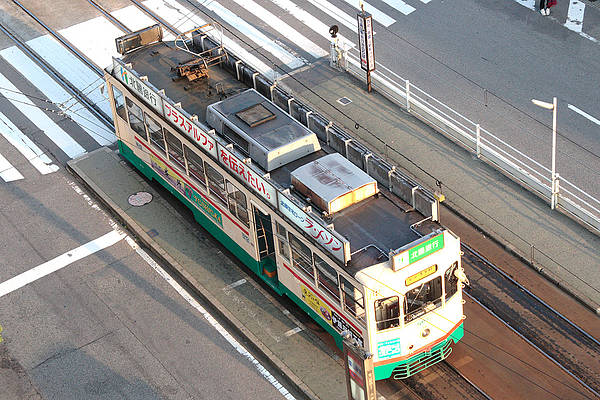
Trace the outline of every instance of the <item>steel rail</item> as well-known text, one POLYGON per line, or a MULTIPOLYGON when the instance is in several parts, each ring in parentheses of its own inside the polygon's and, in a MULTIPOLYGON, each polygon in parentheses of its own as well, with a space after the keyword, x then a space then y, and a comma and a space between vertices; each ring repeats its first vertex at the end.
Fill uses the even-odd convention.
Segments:
POLYGON ((133 31, 115 17, 101 5, 95 0, 87 0, 90 4, 103 14, 106 18, 118 28, 123 31, 127 33, 131 33, 133 31))
POLYGON ((89 100, 86 95, 73 85, 44 60, 40 55, 30 48, 27 44, 8 29, 4 24, 0 23, 0 30, 12 40, 16 45, 20 49, 40 66, 44 70, 58 83, 67 90, 70 94, 84 105, 98 117, 100 121, 113 131, 114 129, 114 123, 105 115, 103 111, 98 108, 97 105, 89 100))

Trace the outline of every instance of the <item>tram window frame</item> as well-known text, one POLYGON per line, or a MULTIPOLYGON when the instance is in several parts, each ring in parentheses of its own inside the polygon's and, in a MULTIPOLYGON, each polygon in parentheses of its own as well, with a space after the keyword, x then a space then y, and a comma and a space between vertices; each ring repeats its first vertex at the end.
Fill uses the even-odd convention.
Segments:
POLYGON ((241 150, 244 154, 249 155, 249 145, 248 141, 241 136, 234 130, 225 123, 223 126, 223 136, 229 140, 237 149, 241 150))
POLYGON ((185 171, 185 161, 183 153, 182 141, 173 134, 166 129, 164 129, 164 136, 167 148, 168 158, 185 171))
POLYGON ((423 315, 441 306, 443 294, 442 287, 442 276, 438 276, 421 284, 405 293, 405 299, 403 307, 404 309, 404 319, 405 323, 410 322, 423 315), (409 305, 410 293, 418 290, 417 295, 418 297, 414 297, 412 302, 409 305), (427 289, 431 288, 434 290, 429 292, 424 292, 423 291, 427 284, 427 289), (418 303, 414 302, 419 298, 421 298, 418 303), (436 295, 435 290, 437 290, 437 297, 436 295))
POLYGON ((127 114, 127 110, 125 106, 125 97, 122 91, 121 91, 113 85, 111 86, 116 112, 119 117, 126 122, 128 121, 127 114))
POLYGON ((222 174, 209 164, 205 162, 205 174, 206 174, 209 192, 216 199, 224 205, 227 206, 227 195, 225 185, 225 179, 222 174))
POLYGON ((189 177, 202 184, 204 190, 206 190, 207 181, 205 171, 204 163, 203 159, 192 150, 185 145, 184 146, 184 155, 187 162, 188 171, 187 172, 189 177))
POLYGON ((279 254, 287 260, 290 261, 290 253, 289 242, 287 236, 287 229, 282 225, 278 222, 276 222, 277 238, 279 251, 279 254))
POLYGON ((400 307, 399 296, 392 296, 382 299, 376 299, 373 304, 374 306, 376 326, 377 331, 381 331, 400 327, 400 307))
POLYGON ((145 124, 148 131, 150 142, 164 154, 166 155, 166 147, 164 137, 164 128, 153 118, 146 113, 145 114, 145 124))
POLYGON ((290 245, 292 263, 296 269, 300 270, 314 281, 314 269, 312 259, 312 252, 308 246, 306 245, 290 232, 289 232, 288 236, 290 245))
POLYGON ((129 126, 137 135, 141 137, 146 141, 148 141, 147 134, 145 127, 144 120, 144 113, 140 106, 139 106, 132 100, 128 97, 125 97, 126 104, 129 121, 129 126))
POLYGON ((228 180, 226 180, 227 198, 228 203, 228 207, 231 213, 247 227, 249 227, 249 217, 247 201, 246 195, 233 184, 228 180))
POLYGON ((340 300, 339 285, 339 281, 338 272, 328 264, 320 257, 315 253, 313 253, 314 263, 317 275, 317 282, 318 286, 322 288, 329 294, 339 301, 340 300))
POLYGON ((340 284, 342 291, 343 300, 342 302, 345 310, 351 313, 358 319, 364 322, 365 314, 365 310, 364 295, 357 287, 347 280, 344 276, 340 275, 340 284), (356 297, 357 292, 361 297, 356 297))
POLYGON ((460 283, 458 277, 455 275, 458 270, 458 261, 455 261, 446 271, 444 274, 444 286, 445 300, 447 300, 451 297, 458 292, 458 286, 460 283))

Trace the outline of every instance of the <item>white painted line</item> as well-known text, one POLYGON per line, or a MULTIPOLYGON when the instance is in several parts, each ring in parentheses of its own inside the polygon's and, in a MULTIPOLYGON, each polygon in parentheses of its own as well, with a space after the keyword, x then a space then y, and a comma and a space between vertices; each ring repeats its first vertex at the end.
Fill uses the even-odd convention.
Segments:
MULTIPOLYGON (((277 31, 296 45, 303 50, 309 53, 312 57, 317 58, 328 56, 329 52, 323 49, 301 34, 292 27, 269 11, 257 3, 253 0, 232 0, 237 4, 248 11, 277 31)), ((327 33, 328 29, 324 32, 327 33)))
POLYGON ((296 327, 284 333, 285 336, 288 337, 292 336, 293 335, 302 331, 304 329, 300 327, 296 327))
POLYGON ((136 244, 134 240, 127 236, 126 241, 136 252, 143 259, 164 279, 194 308, 201 313, 204 318, 233 346, 236 351, 249 360, 264 378, 272 385, 288 400, 295 400, 294 396, 285 389, 269 371, 244 348, 244 346, 231 336, 215 318, 205 309, 180 285, 143 250, 136 244))
POLYGON ((526 7, 532 10, 536 10, 536 0, 513 0, 516 2, 521 5, 526 7))
POLYGON ((51 140, 67 154, 71 158, 75 158, 85 153, 87 151, 53 121, 27 97, 20 92, 5 76, 0 73, 0 93, 5 97, 44 133, 51 140))
MULTIPOLYGON (((166 21, 183 32, 199 26, 206 25, 206 21, 194 13, 173 0, 148 0, 143 3, 146 7, 159 15, 166 21)), ((224 46, 229 50, 245 61, 254 68, 269 78, 274 80, 276 75, 272 68, 268 66, 254 55, 244 49, 233 40, 224 35, 222 38, 224 46)), ((207 35, 220 44, 221 38, 220 31, 218 34, 213 30, 207 35)))
POLYGON ((243 284, 247 282, 246 279, 241 279, 237 281, 224 287, 223 290, 226 291, 230 290, 243 284))
POLYGON ((20 152, 39 172, 43 175, 57 171, 59 168, 57 165, 53 164, 51 159, 32 141, 17 128, 4 114, 0 112, 0 134, 20 152))
MULTIPOLYGON (((331 39, 329 32, 329 26, 309 13, 300 8, 290 0, 272 0, 272 2, 287 12, 292 16, 323 37, 330 41, 331 39)), ((355 44, 338 33, 338 42, 341 48, 347 50, 355 47, 355 44)), ((357 29, 355 24, 353 29, 357 29)))
MULTIPOLYGON (((372 15, 374 19, 383 25, 383 26, 388 27, 397 21, 390 17, 388 15, 367 3, 363 1, 362 3, 364 6, 364 10, 372 15)), ((358 9, 358 2, 355 0, 344 0, 345 2, 358 9)))
POLYGON ((576 107, 570 104, 568 104, 568 108, 583 116, 584 117, 597 124, 600 125, 600 120, 583 111, 576 107))
MULTIPOLYGON (((113 12, 110 14, 124 23, 126 27, 134 31, 136 31, 156 24, 157 22, 134 5, 131 5, 113 12)), ((163 41, 171 41, 176 38, 167 30, 163 28, 163 41)))
POLYGON ((16 181, 17 180, 24 179, 23 175, 15 168, 10 163, 5 157, 0 154, 0 177, 6 182, 16 181))
POLYGON ((432 0, 420 0, 422 3, 427 4, 432 0))
POLYGON ((568 11, 567 19, 564 26, 573 31, 578 33, 582 32, 585 4, 579 0, 570 0, 568 11))
POLYGON ((326 0, 306 0, 334 19, 338 21, 352 31, 356 33, 358 32, 358 23, 356 17, 349 15, 339 8, 335 6, 326 0))
POLYGON ((121 231, 114 230, 98 238, 70 251, 42 264, 16 276, 0 284, 0 297, 12 292, 26 285, 63 268, 72 263, 88 256, 94 253, 111 246, 127 236, 121 231))
POLYGON ((102 77, 98 76, 97 73, 85 64, 66 48, 50 35, 44 35, 28 41, 27 44, 50 65, 60 74, 78 89, 85 94, 90 101, 94 103, 107 115, 112 119, 112 111, 107 97, 105 93, 100 92, 100 86, 104 84, 102 77))
POLYGON ((199 4, 215 13, 228 24, 233 27, 259 46, 270 53, 292 69, 300 67, 307 63, 303 60, 293 55, 287 50, 283 48, 237 15, 214 0, 204 2, 201 0, 196 0, 199 4))
POLYGON ((416 9, 408 4, 401 0, 381 0, 386 4, 402 13, 402 14, 407 15, 415 11, 416 9))
POLYGON ((37 64, 18 48, 13 46, 0 51, 0 56, 3 58, 44 94, 50 101, 54 103, 67 115, 87 132, 99 145, 104 146, 112 144, 116 141, 116 136, 86 108, 40 68, 37 64))
POLYGON ((100 16, 66 28, 58 32, 82 52, 98 66, 104 68, 112 64, 112 56, 120 57, 116 50, 115 39, 120 36, 126 34, 119 29, 103 16, 100 16))

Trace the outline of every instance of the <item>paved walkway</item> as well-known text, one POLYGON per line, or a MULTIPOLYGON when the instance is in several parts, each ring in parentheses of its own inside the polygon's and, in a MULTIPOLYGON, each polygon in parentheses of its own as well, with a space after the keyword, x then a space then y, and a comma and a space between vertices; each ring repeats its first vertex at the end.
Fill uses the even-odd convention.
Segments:
POLYGON ((445 205, 461 214, 479 228, 484 235, 490 235, 528 262, 533 259, 532 266, 600 315, 600 238, 563 214, 551 210, 548 204, 464 150, 375 92, 368 94, 365 84, 344 73, 329 68, 327 59, 280 81, 282 85, 292 90, 295 97, 312 106, 330 119, 346 127, 348 132, 370 144, 371 149, 385 155, 391 163, 406 171, 432 190, 437 189, 436 180, 441 182, 446 199, 445 205), (336 101, 344 96, 353 101, 344 107, 336 101), (309 87, 300 84, 309 82, 309 87), (385 143, 393 150, 386 149, 385 143))

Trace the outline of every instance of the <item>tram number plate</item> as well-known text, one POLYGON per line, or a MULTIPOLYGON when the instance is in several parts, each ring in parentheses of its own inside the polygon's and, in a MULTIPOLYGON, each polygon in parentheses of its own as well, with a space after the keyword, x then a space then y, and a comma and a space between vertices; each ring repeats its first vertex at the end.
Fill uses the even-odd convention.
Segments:
POLYGON ((339 332, 348 331, 351 337, 356 340, 361 348, 364 347, 364 343, 363 339, 345 320, 334 311, 332 311, 332 324, 335 329, 339 332))

